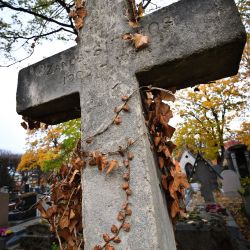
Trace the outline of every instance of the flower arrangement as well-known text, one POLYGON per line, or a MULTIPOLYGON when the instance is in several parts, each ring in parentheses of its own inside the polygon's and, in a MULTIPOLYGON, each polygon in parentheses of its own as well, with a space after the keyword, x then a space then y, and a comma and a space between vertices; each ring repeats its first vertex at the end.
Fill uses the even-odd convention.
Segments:
POLYGON ((0 228, 0 237, 5 237, 13 233, 12 231, 6 228, 0 228))

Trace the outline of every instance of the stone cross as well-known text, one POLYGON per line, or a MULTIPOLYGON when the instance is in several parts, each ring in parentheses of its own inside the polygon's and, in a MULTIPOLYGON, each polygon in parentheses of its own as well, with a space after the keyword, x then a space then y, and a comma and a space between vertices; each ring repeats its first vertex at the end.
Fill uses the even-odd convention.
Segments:
MULTIPOLYGON (((119 106, 121 102, 120 97, 131 93, 141 85, 152 85, 164 88, 174 86, 182 88, 236 74, 246 38, 245 32, 233 0, 183 0, 144 17, 141 21, 141 27, 136 30, 129 28, 125 16, 125 0, 89 0, 86 4, 88 15, 77 46, 39 62, 20 71, 19 76, 17 94, 17 113, 51 124, 57 123, 81 116, 83 138, 87 138, 106 127, 114 117, 114 107, 119 106), (128 43, 120 38, 124 33, 137 31, 149 36, 151 41, 149 47, 143 50, 137 51, 128 43)), ((82 143, 83 148, 88 151, 97 150, 103 152, 112 151, 123 145, 127 138, 141 138, 131 149, 135 156, 131 165, 131 185, 133 192, 131 199, 133 213, 131 217, 131 231, 127 233, 121 232, 122 241, 115 249, 161 249, 175 250, 174 236, 171 223, 167 211, 165 199, 159 186, 159 180, 157 174, 157 167, 147 136, 142 136, 146 131, 139 92, 128 102, 132 112, 122 114, 122 123, 118 126, 112 126, 106 132, 95 138, 91 144, 82 143)), ((85 249, 92 249, 97 244, 101 244, 103 233, 110 232, 111 225, 117 223, 116 216, 124 199, 124 193, 120 188, 123 170, 119 168, 106 177, 99 173, 97 169, 86 166, 82 177, 83 199, 83 231, 85 242, 85 249)))

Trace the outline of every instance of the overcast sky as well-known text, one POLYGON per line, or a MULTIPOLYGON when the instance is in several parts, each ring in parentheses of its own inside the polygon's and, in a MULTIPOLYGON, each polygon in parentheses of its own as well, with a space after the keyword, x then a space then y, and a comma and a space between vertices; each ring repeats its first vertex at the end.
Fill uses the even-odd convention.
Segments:
MULTIPOLYGON (((23 153, 25 150, 25 141, 26 133, 24 129, 20 126, 21 117, 17 115, 16 110, 16 92, 18 72, 20 69, 34 63, 68 48, 74 45, 74 42, 52 41, 54 42, 45 42, 35 48, 35 52, 32 57, 28 59, 21 63, 15 65, 8 68, 0 68, 0 149, 4 149, 9 150, 14 152, 23 153)), ((153 0, 158 6, 162 6, 170 4, 178 0, 153 0)), ((0 14, 4 15, 3 10, 0 14)))

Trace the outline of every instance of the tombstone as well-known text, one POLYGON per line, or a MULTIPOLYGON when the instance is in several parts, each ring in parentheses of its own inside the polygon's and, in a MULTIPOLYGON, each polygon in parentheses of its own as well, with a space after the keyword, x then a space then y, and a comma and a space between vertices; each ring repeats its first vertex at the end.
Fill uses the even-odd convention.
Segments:
POLYGON ((238 192, 241 186, 238 174, 234 171, 230 170, 225 170, 223 171, 222 171, 221 175, 223 179, 222 182, 222 186, 223 192, 227 195, 232 196, 230 195, 236 196, 234 195, 238 196, 239 194, 238 192))
POLYGON ((56 240, 53 238, 50 232, 49 227, 48 225, 44 224, 35 224, 27 227, 24 235, 22 235, 20 241, 20 245, 21 249, 26 250, 51 250, 52 248, 52 242, 56 240))
POLYGON ((7 193, 0 193, 0 205, 1 203, 0 208, 0 227, 7 227, 8 225, 8 212, 9 198, 9 194, 7 193))
MULTIPOLYGON (((144 122, 139 91, 136 92, 129 102, 132 111, 122 115, 122 122, 119 126, 111 125, 109 129, 95 137, 91 144, 86 144, 86 139, 103 130, 112 120, 114 116, 113 108, 121 104, 121 96, 128 95, 137 90, 139 86, 152 84, 159 87, 167 88, 175 85, 178 89, 236 74, 244 45, 246 37, 245 31, 233 0, 183 0, 144 17, 141 21, 141 26, 137 31, 142 33, 149 36, 151 41, 148 48, 137 51, 128 43, 120 39, 124 33, 136 31, 129 27, 124 15, 126 1, 121 0, 113 1, 94 0, 85 2, 88 14, 80 36, 80 42, 77 46, 46 59, 20 71, 19 75, 17 93, 17 113, 50 124, 55 124, 82 116, 82 146, 85 151, 99 150, 103 153, 116 150, 119 145, 124 145, 128 138, 140 138, 131 149, 135 156, 131 164, 131 179, 130 183, 133 193, 130 200, 133 213, 130 220, 131 228, 129 233, 121 233, 121 242, 117 249, 164 249, 175 250, 174 236, 171 223, 168 215, 165 198, 159 186, 160 181, 157 175, 157 165, 154 159, 147 136, 147 129, 144 122)), ((102 244, 102 234, 110 231, 111 225, 117 223, 116 216, 124 199, 124 194, 120 188, 123 171, 120 167, 108 177, 101 175, 96 168, 86 166, 82 177, 83 201, 83 232, 86 250, 91 249, 98 244, 102 244)))
POLYGON ((32 207, 36 204, 37 200, 37 194, 32 192, 28 192, 30 193, 25 193, 20 195, 18 198, 18 200, 16 206, 16 210, 10 211, 8 217, 9 217, 9 221, 20 221, 25 220, 36 217, 36 208, 32 207))
POLYGON ((229 147, 226 152, 226 157, 229 167, 229 169, 236 171, 237 174, 242 178, 244 178, 250 176, 250 154, 248 150, 246 145, 238 143, 229 147))
POLYGON ((201 183, 201 194, 204 198, 206 203, 207 202, 215 202, 213 194, 213 192, 217 187, 218 189, 217 177, 221 178, 221 177, 210 164, 210 163, 205 160, 200 154, 198 154, 190 176, 194 181, 197 181, 201 183))

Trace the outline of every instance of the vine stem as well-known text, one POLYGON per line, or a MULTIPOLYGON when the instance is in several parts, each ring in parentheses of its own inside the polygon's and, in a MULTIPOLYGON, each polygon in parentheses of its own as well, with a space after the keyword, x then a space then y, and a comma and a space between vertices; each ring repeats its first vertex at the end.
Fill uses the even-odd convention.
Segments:
MULTIPOLYGON (((134 94, 138 92, 142 89, 144 88, 153 89, 157 89, 151 86, 153 85, 149 85, 147 86, 142 86, 132 91, 132 92, 128 97, 126 101, 124 101, 124 102, 121 109, 120 109, 112 119, 112 121, 105 126, 102 130, 98 131, 91 136, 86 137, 88 138, 83 138, 83 142, 84 140, 85 142, 89 140, 92 141, 93 139, 94 138, 102 134, 108 130, 112 125, 114 122, 114 121, 119 115, 123 109, 122 109, 129 101, 133 96, 134 94)), ((164 89, 161 90, 165 91, 164 89)), ((172 92, 171 93, 172 95, 172 92)))
POLYGON ((54 220, 54 225, 56 234, 59 244, 61 250, 64 250, 62 246, 61 240, 59 234, 58 233, 57 226, 55 221, 55 217, 54 215, 54 219, 53 222, 54 220))

